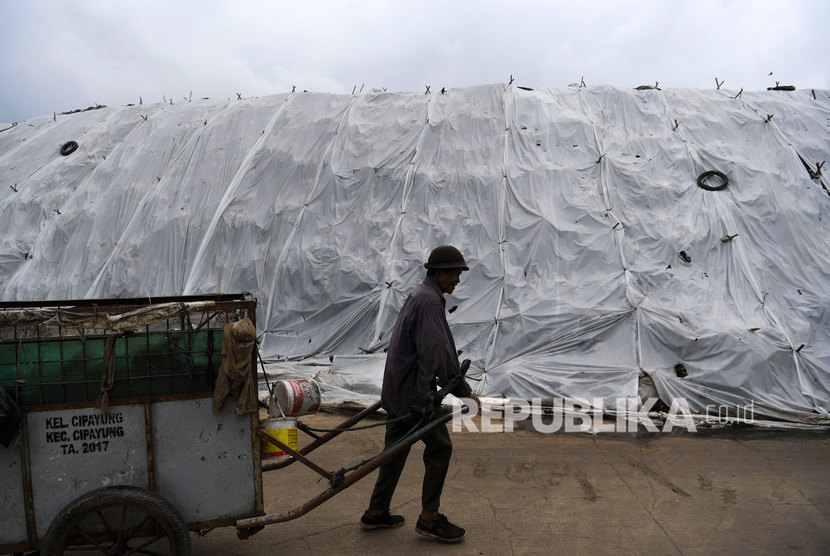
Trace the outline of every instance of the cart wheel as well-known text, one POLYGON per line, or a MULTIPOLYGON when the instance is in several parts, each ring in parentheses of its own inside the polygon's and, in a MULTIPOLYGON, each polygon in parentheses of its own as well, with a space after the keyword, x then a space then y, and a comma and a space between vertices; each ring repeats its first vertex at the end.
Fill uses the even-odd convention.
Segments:
POLYGON ((61 511, 51 524, 42 542, 41 550, 42 556, 55 556, 69 552, 85 551, 90 554, 120 555, 131 554, 164 554, 172 556, 186 556, 190 554, 191 542, 187 525, 173 505, 154 492, 131 486, 114 486, 95 490, 77 499, 61 511))

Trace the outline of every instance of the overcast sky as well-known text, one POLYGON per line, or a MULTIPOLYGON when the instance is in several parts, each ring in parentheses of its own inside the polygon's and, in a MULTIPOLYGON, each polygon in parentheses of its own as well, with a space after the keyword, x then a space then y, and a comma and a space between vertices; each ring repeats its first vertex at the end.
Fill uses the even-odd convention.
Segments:
POLYGON ((13 122, 99 104, 111 106, 142 102, 183 101, 185 97, 245 98, 298 90, 350 94, 355 89, 385 88, 391 91, 420 91, 508 81, 511 74, 519 85, 531 87, 564 86, 584 79, 587 86, 604 84, 628 87, 659 82, 661 87, 714 88, 716 76, 727 89, 761 90, 779 83, 804 88, 830 89, 830 0, 694 0, 444 1, 227 0, 0 0, 3 46, 0 50, 0 122, 13 122))

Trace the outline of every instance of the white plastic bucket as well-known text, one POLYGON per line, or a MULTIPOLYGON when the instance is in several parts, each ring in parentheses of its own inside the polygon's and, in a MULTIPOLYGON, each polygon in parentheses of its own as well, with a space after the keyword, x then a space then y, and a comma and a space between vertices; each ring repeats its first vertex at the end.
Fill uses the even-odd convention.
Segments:
MULTIPOLYGON (((260 428, 275 438, 295 451, 298 449, 297 428, 297 420, 293 418, 272 418, 260 420, 260 428)), ((263 458, 279 457, 289 455, 283 449, 272 443, 264 437, 261 437, 262 453, 263 458)))
POLYGON ((319 385, 313 379, 299 379, 297 380, 291 380, 277 381, 273 388, 274 395, 280 407, 285 415, 290 415, 294 416, 315 413, 320 409, 321 397, 319 385))

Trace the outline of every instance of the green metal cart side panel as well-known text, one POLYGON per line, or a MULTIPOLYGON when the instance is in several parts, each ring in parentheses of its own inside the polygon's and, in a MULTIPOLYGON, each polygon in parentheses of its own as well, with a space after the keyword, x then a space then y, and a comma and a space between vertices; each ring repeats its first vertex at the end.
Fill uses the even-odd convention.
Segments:
POLYGON ((115 381, 110 391, 110 400, 140 397, 185 394, 197 394, 211 391, 221 363, 222 330, 217 328, 206 328, 198 330, 184 330, 102 335, 92 337, 72 336, 50 339, 29 338, 0 342, 0 382, 9 392, 14 392, 20 406, 94 401, 100 393, 102 375, 109 364, 105 361, 108 341, 112 342, 115 381))

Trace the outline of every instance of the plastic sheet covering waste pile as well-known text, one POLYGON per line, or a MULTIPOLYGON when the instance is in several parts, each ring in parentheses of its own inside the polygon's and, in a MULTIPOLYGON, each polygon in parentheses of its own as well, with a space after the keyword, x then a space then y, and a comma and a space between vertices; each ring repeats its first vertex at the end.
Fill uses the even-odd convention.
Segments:
POLYGON ((257 297, 260 350, 274 373, 313 374, 323 385, 324 393, 378 394, 388 336, 399 307, 423 274, 423 262, 432 247, 449 242, 460 248, 472 266, 446 307, 457 345, 474 362, 469 374, 482 394, 525 399, 567 397, 605 400, 637 396, 640 379, 650 379, 664 402, 685 398, 693 412, 704 414, 708 406, 753 407, 756 415, 802 423, 827 423, 830 406, 830 199, 821 164, 830 158, 830 91, 639 90, 608 87, 524 88, 497 84, 422 93, 372 92, 354 95, 295 93, 258 98, 119 107, 32 119, 0 132, 0 297, 10 300, 131 296, 250 291, 257 297))

